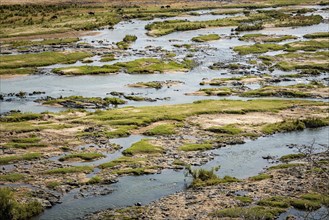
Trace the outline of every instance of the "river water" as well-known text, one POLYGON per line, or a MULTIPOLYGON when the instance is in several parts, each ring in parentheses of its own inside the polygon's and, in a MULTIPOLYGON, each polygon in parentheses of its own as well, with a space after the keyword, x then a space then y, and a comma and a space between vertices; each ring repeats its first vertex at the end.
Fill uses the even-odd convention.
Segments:
MULTIPOLYGON (((135 35, 139 38, 132 45, 128 53, 116 58, 117 60, 103 63, 99 62, 100 56, 93 57, 94 62, 89 64, 83 64, 79 61, 73 64, 58 64, 40 68, 49 74, 33 75, 9 79, 4 79, 0 81, 1 93, 13 93, 21 91, 30 93, 34 91, 42 91, 46 93, 45 95, 55 97, 64 96, 79 95, 87 97, 106 97, 108 93, 114 91, 139 94, 146 97, 153 98, 170 98, 165 100, 160 100, 151 103, 146 101, 139 102, 133 101, 128 101, 127 105, 132 106, 140 106, 173 104, 190 103, 194 101, 204 99, 204 97, 192 96, 186 96, 185 93, 190 93, 198 90, 202 87, 198 84, 205 78, 227 78, 241 75, 227 73, 227 69, 213 70, 207 68, 216 62, 222 62, 227 63, 236 62, 245 63, 251 56, 238 56, 231 48, 237 46, 251 44, 251 42, 247 42, 239 41, 238 38, 230 38, 231 31, 232 27, 214 28, 172 33, 161 37, 156 38, 146 35, 145 25, 154 21, 159 21, 164 19, 157 19, 150 21, 144 21, 136 20, 119 22, 112 30, 106 29, 100 30, 98 35, 85 37, 81 38, 81 42, 85 42, 97 47, 108 47, 108 43, 121 41, 127 33, 135 35), (197 44, 197 47, 203 48, 193 54, 193 58, 200 64, 191 71, 184 73, 159 74, 143 75, 134 75, 122 73, 111 75, 85 76, 61 76, 50 73, 53 68, 61 67, 87 65, 94 65, 98 66, 106 64, 112 64, 116 62, 123 62, 145 57, 159 57, 159 53, 149 51, 145 53, 147 46, 158 47, 172 51, 176 54, 178 60, 184 58, 189 52, 182 48, 176 48, 172 46, 175 44, 196 44, 191 41, 194 36, 213 33, 221 35, 222 39, 212 42, 197 44), (181 81, 185 84, 180 84, 169 88, 165 87, 161 89, 145 89, 128 87, 127 85, 139 82, 152 81, 164 81, 169 80, 181 81)), ((12 110, 19 110, 26 112, 61 111, 63 108, 44 106, 33 101, 40 96, 33 96, 26 99, 14 99, 9 102, 1 102, 0 114, 12 110)), ((302 40, 304 34, 329 30, 327 22, 312 26, 291 28, 270 28, 258 31, 246 32, 242 34, 254 33, 273 34, 285 34, 294 35, 300 37, 294 41, 302 40)), ((189 16, 169 19, 207 20, 240 15, 221 15, 217 16, 209 14, 209 11, 201 11, 201 16, 189 16)), ((302 78, 289 83, 293 84, 310 81, 314 78, 302 78)), ((283 71, 274 71, 273 75, 280 75, 283 71)), ((259 71, 259 74, 270 73, 266 71, 259 71)), ((227 97, 225 98, 244 99, 239 97, 227 97)), ((223 97, 210 97, 213 99, 220 99, 223 97)))
MULTIPOLYGON (((1 93, 44 91, 46 95, 55 97, 62 96, 79 95, 89 97, 106 97, 108 92, 115 91, 130 93, 138 93, 151 98, 161 98, 170 97, 169 101, 158 101, 154 103, 129 101, 128 105, 139 106, 190 103, 206 97, 187 96, 183 94, 201 89, 199 83, 205 78, 233 77, 225 70, 212 70, 207 68, 215 62, 245 62, 250 58, 238 56, 230 49, 235 46, 250 44, 251 43, 240 41, 236 38, 229 38, 232 27, 205 29, 174 33, 157 38, 153 38, 146 35, 145 25, 154 21, 145 21, 133 20, 129 22, 121 22, 115 26, 113 30, 103 29, 97 36, 83 37, 80 41, 89 43, 96 47, 106 47, 109 43, 121 41, 127 33, 138 36, 137 41, 131 45, 130 55, 120 57, 115 61, 104 63, 99 62, 99 56, 93 57, 94 62, 86 65, 98 65, 111 64, 117 62, 133 60, 144 56, 131 51, 142 51, 148 46, 158 47, 175 52, 179 58, 187 53, 184 49, 174 48, 173 44, 192 43, 190 39, 198 35, 214 33, 222 35, 222 40, 200 44, 204 48, 193 54, 200 64, 188 73, 140 75, 131 75, 123 73, 112 75, 86 76, 60 76, 52 74, 33 75, 10 79, 0 80, 1 93), (185 83, 170 88, 154 89, 142 89, 126 87, 129 84, 144 81, 162 81, 165 80, 177 80, 185 83), (106 44, 99 44, 100 39, 106 44)), ((41 215, 35 218, 40 220, 57 219, 78 219, 89 213, 110 208, 130 206, 138 202, 145 204, 176 192, 184 190, 191 180, 184 175, 184 171, 164 170, 159 174, 120 177, 118 182, 108 186, 113 192, 107 195, 76 199, 79 189, 73 190, 62 198, 62 203, 48 209, 41 215)), ((220 165, 221 169, 216 173, 220 176, 230 175, 239 178, 245 178, 256 175, 271 164, 261 157, 269 155, 278 157, 295 152, 285 145, 292 144, 309 144, 313 139, 320 144, 328 144, 329 128, 322 128, 274 135, 267 137, 262 137, 254 141, 248 141, 244 144, 236 145, 210 151, 219 155, 201 167, 210 168, 220 165)), ((36 97, 22 100, 17 99, 11 102, 1 102, 0 114, 14 109, 26 112, 60 111, 64 108, 59 108, 44 106, 34 102, 36 97)), ((328 31, 328 24, 322 23, 309 27, 285 28, 275 28, 243 33, 284 34, 296 35, 301 38, 304 34, 323 31, 328 31)), ((107 154, 105 158, 89 163, 95 165, 118 158, 123 150, 144 137, 133 135, 127 138, 110 140, 124 147, 120 150, 113 154, 107 154)), ((201 11, 202 15, 182 17, 178 19, 205 20, 227 17, 227 15, 213 16, 207 11, 201 11)), ((54 65, 40 68, 44 71, 50 72, 52 68, 83 65, 80 62, 68 65, 54 65)), ((146 55, 153 57, 159 56, 155 53, 146 55)), ((75 163, 71 165, 86 165, 86 163, 75 163)), ((239 97, 227 97, 225 98, 243 99, 239 97)), ((58 160, 59 157, 55 157, 51 160, 58 160)), ((220 99, 220 97, 212 97, 212 99, 220 99)), ((300 80, 293 83, 304 82, 300 80)), ((167 18, 169 20, 178 18, 167 18)), ((94 174, 99 171, 95 170, 94 174)))

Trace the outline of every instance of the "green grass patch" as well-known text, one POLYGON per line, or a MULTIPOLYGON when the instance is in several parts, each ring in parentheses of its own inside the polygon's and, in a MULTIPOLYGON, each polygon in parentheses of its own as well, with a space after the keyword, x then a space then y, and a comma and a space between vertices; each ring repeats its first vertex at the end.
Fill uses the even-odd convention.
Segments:
POLYGON ((262 128, 262 132, 266 134, 273 134, 279 132, 286 132, 302 130, 306 128, 305 124, 302 121, 298 120, 287 120, 277 123, 266 125, 262 128))
POLYGON ((187 164, 185 162, 178 159, 175 159, 172 164, 178 166, 186 166, 187 164))
POLYGON ((309 118, 305 119, 289 120, 284 120, 284 121, 272 124, 265 125, 262 129, 262 132, 266 134, 273 134, 279 132, 286 132, 302 130, 306 128, 316 128, 320 127, 327 126, 329 125, 329 122, 327 118, 309 118))
POLYGON ((102 66, 83 66, 71 67, 57 68, 53 69, 53 72, 58 74, 65 75, 90 75, 115 73, 119 72, 120 68, 116 66, 112 65, 106 65, 102 66))
POLYGON ((46 183, 47 188, 55 190, 53 189, 55 189, 59 186, 61 185, 60 182, 55 181, 51 181, 46 183))
MULTIPOLYGON (((202 92, 206 94, 204 95, 213 96, 227 96, 231 95, 236 91, 231 88, 225 87, 221 87, 223 88, 207 88, 201 89, 197 92, 202 92)), ((214 85, 214 83, 219 83, 221 83, 217 81, 215 82, 214 81, 210 83, 210 85, 214 85)))
POLYGON ((293 207, 297 209, 309 211, 313 211, 318 209, 321 208, 321 203, 318 201, 313 200, 299 199, 292 199, 291 198, 290 203, 293 207))
POLYGON ((116 170, 112 172, 112 173, 120 175, 129 175, 131 174, 136 176, 148 174, 152 174, 154 172, 149 170, 151 170, 157 168, 155 167, 140 167, 138 168, 132 168, 116 170))
POLYGON ((209 34, 207 35, 203 35, 196 37, 194 37, 193 36, 192 41, 197 42, 202 42, 213 41, 221 39, 219 38, 221 37, 217 34, 209 34))
POLYGON ((215 126, 207 128, 206 130, 209 131, 216 133, 220 133, 236 135, 242 133, 242 131, 239 127, 238 129, 235 125, 226 125, 224 126, 215 126))
POLYGON ((289 168, 302 166, 305 164, 297 163, 290 163, 288 164, 281 164, 269 167, 269 170, 282 169, 287 169, 289 168))
POLYGON ((286 198, 278 196, 274 196, 276 197, 272 197, 265 199, 260 200, 257 204, 263 206, 267 206, 281 208, 288 208, 290 206, 289 202, 286 198))
POLYGON ((88 180, 87 184, 98 184, 102 182, 102 178, 98 176, 94 176, 88 180))
POLYGON ((275 44, 271 44, 267 43, 269 44, 258 44, 243 46, 237 46, 233 48, 234 51, 239 53, 241 55, 245 55, 255 53, 265 53, 271 51, 275 51, 282 50, 286 48, 284 45, 275 44))
POLYGON ((71 109, 73 104, 76 108, 86 108, 86 105, 89 106, 88 104, 92 104, 95 108, 105 108, 109 106, 110 105, 121 105, 126 103, 125 101, 119 98, 115 97, 108 97, 104 98, 94 97, 70 96, 68 97, 62 97, 54 99, 47 100, 45 101, 41 100, 42 104, 47 105, 61 105, 65 107, 69 104, 69 106, 71 109))
POLYGON ((53 45, 59 45, 75 43, 80 40, 78 39, 80 38, 61 38, 57 39, 46 39, 39 41, 16 41, 10 42, 10 44, 12 47, 33 46, 53 45))
POLYGON ((250 180, 255 181, 260 181, 266 179, 272 178, 272 176, 271 175, 262 173, 263 174, 259 174, 255 176, 249 178, 250 180))
POLYGON ((100 60, 100 62, 109 62, 115 60, 115 55, 113 54, 106 54, 102 56, 100 60))
MULTIPOLYGON (((285 71, 290 71, 299 69, 303 70, 308 69, 306 70, 311 70, 328 71, 329 69, 328 61, 329 59, 329 52, 327 51, 320 51, 316 52, 312 52, 314 53, 308 52, 299 52, 280 54, 275 56, 271 58, 273 61, 277 61, 275 67, 285 71)), ((262 59, 266 58, 270 58, 268 56, 266 57, 262 57, 262 59)))
POLYGON ((1 157, 0 160, 0 164, 3 165, 4 165, 16 162, 18 161, 27 160, 27 161, 32 160, 38 159, 43 155, 40 153, 26 153, 28 154, 18 155, 9 156, 1 157))
POLYGON ((242 24, 238 25, 238 27, 234 30, 239 31, 247 31, 260 30, 264 28, 262 23, 255 23, 257 24, 251 23, 253 24, 242 24))
POLYGON ((176 133, 176 126, 173 124, 161 124, 163 125, 159 125, 153 128, 148 130, 143 133, 145 135, 151 136, 160 135, 171 135, 176 133))
POLYGON ((300 154, 291 154, 285 155, 280 158, 280 161, 286 162, 298 159, 304 158, 306 155, 302 153, 298 153, 300 154))
POLYGON ((321 23, 322 19, 323 20, 322 16, 318 15, 302 16, 304 15, 297 15, 295 16, 290 16, 284 19, 280 19, 276 20, 275 25, 275 27, 286 27, 303 26, 309 26, 321 23))
POLYGON ((185 60, 184 62, 180 63, 173 61, 166 61, 155 58, 143 58, 139 59, 135 59, 137 60, 121 63, 117 63, 114 65, 125 69, 127 73, 132 74, 151 74, 156 73, 175 72, 184 72, 189 70, 194 67, 193 66, 193 62, 189 60, 185 60))
POLYGON ((131 156, 139 154, 156 154, 160 153, 160 154, 164 152, 164 150, 163 148, 149 143, 150 140, 148 139, 142 139, 142 140, 133 144, 131 144, 133 145, 122 152, 125 155, 129 155, 131 156))
POLYGON ((91 161, 99 158, 105 157, 106 156, 100 153, 88 152, 86 153, 80 153, 70 154, 60 158, 59 161, 64 161, 77 158, 87 161, 91 161))
POLYGON ((210 214, 212 217, 225 218, 223 217, 232 218, 241 218, 245 219, 262 220, 269 220, 274 219, 281 213, 285 212, 285 209, 277 208, 264 207, 258 206, 253 206, 255 207, 245 208, 240 207, 232 208, 222 209, 210 214))
POLYGON ((246 34, 239 38, 239 40, 244 41, 251 41, 262 42, 267 43, 280 42, 287 40, 295 39, 297 38, 296 36, 288 35, 273 35, 255 34, 246 34))
POLYGON ((238 24, 238 22, 232 19, 226 19, 209 20, 205 21, 197 21, 175 20, 171 20, 160 22, 154 22, 150 24, 146 25, 145 29, 149 30, 148 31, 147 34, 151 36, 160 36, 169 34, 173 32, 180 31, 195 30, 210 27, 218 27, 229 26, 233 26, 238 24))
POLYGON ((21 75, 32 74, 38 71, 37 70, 36 68, 16 68, 14 69, 0 69, 0 75, 21 75))
POLYGON ((209 150, 213 148, 212 144, 185 144, 181 146, 178 149, 182 151, 202 151, 209 150))
POLYGON ((113 168, 119 165, 131 166, 135 166, 134 167, 143 165, 145 163, 145 159, 143 158, 136 158, 125 156, 123 156, 119 158, 109 162, 99 165, 99 167, 103 169, 108 168, 113 168))
POLYGON ((78 173, 89 173, 93 171, 93 168, 90 166, 74 166, 72 167, 58 168, 46 171, 45 173, 48 174, 61 174, 78 173))
POLYGON ((155 58, 140 58, 142 59, 137 59, 133 61, 123 62, 119 62, 112 65, 96 66, 84 66, 72 67, 58 68, 53 70, 54 73, 65 75, 81 75, 96 74, 115 73, 120 72, 118 71, 123 70, 130 74, 149 74, 171 72, 185 72, 193 68, 195 64, 192 60, 185 60, 180 63, 174 61, 168 60, 169 61, 162 60, 155 58))
POLYGON ((308 51, 315 51, 321 49, 328 49, 329 47, 329 40, 323 39, 325 40, 318 40, 300 41, 294 42, 287 44, 286 45, 287 48, 285 50, 290 52, 294 52, 299 50, 308 51))
POLYGON ((137 39, 137 37, 133 35, 126 35, 123 40, 117 43, 116 45, 117 45, 119 49, 122 49, 127 50, 129 48, 130 44, 136 41, 137 39))
POLYGON ((36 113, 13 113, 4 117, 1 117, 0 120, 2 122, 20 122, 33 120, 37 120, 42 118, 42 114, 36 113))
POLYGON ((236 196, 235 199, 240 201, 241 202, 245 204, 249 204, 253 202, 253 199, 251 197, 245 196, 236 196))
POLYGON ((328 38, 329 36, 329 32, 317 32, 315 33, 307 34, 302 37, 310 39, 321 38, 328 38))
POLYGON ((43 53, 30 54, 8 55, 2 56, 1 58, 0 69, 8 69, 10 68, 15 69, 23 67, 37 67, 50 65, 60 63, 73 63, 84 58, 92 56, 91 55, 91 53, 85 52, 41 52, 43 53))
POLYGON ((22 174, 16 173, 13 173, 9 174, 4 174, 0 175, 0 181, 11 182, 16 182, 24 180, 24 175, 22 174))
POLYGON ((150 88, 161 89, 163 86, 161 82, 156 81, 152 81, 150 82, 140 82, 132 84, 129 84, 130 87, 143 88, 143 87, 146 88, 150 88))

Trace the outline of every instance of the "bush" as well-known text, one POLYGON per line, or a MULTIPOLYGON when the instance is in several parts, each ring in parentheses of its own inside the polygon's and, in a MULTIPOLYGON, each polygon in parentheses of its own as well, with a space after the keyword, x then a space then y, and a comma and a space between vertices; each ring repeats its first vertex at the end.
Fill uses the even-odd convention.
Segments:
POLYGON ((13 193, 10 189, 6 188, 0 188, 0 215, 1 219, 8 220, 23 220, 30 219, 34 216, 40 214, 43 210, 43 208, 40 203, 36 201, 32 201, 27 203, 23 203, 21 204, 15 201, 13 193))

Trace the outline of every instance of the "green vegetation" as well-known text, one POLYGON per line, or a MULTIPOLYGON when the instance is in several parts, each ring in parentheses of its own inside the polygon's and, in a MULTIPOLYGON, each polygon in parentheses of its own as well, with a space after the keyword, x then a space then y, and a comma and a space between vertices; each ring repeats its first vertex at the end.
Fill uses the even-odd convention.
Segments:
POLYGON ((34 137, 24 138, 14 138, 9 142, 4 145, 7 148, 20 148, 25 149, 35 147, 46 147, 47 145, 43 143, 38 143, 42 140, 41 139, 33 136, 34 137))
POLYGON ((286 49, 284 45, 274 44, 253 44, 255 45, 245 46, 237 46, 233 48, 234 51, 239 53, 241 55, 245 55, 253 53, 265 53, 269 51, 274 51, 286 49))
POLYGON ((266 86, 259 89, 251 90, 240 94, 241 96, 250 97, 259 97, 268 96, 273 97, 271 96, 284 97, 295 97, 299 98, 314 97, 318 97, 323 95, 317 93, 317 89, 319 91, 326 89, 326 88, 327 87, 320 83, 312 82, 308 84, 299 84, 288 86, 266 86))
POLYGON ((34 216, 38 215, 39 214, 43 211, 43 207, 42 206, 39 202, 32 200, 27 200, 30 202, 23 203, 19 203, 15 200, 15 196, 13 191, 6 187, 1 187, 0 190, 0 215, 2 219, 6 219, 11 220, 11 219, 20 220, 30 219, 34 216))
POLYGON ((255 176, 249 178, 250 180, 255 181, 260 181, 266 179, 272 178, 272 176, 271 175, 262 173, 263 174, 259 174, 255 176))
POLYGON ((142 140, 133 144, 131 144, 133 145, 122 152, 124 155, 128 155, 132 156, 138 154, 152 154, 163 153, 164 151, 165 150, 161 147, 153 145, 148 142, 151 140, 147 139, 142 139, 142 140))
POLYGON ((41 41, 14 41, 9 43, 12 47, 33 46, 53 45, 59 45, 75 43, 80 40, 78 39, 80 38, 61 38, 59 39, 44 39, 41 41))
POLYGON ((264 28, 262 23, 258 23, 254 24, 242 24, 238 25, 238 27, 234 30, 239 31, 247 31, 260 30, 264 28))
POLYGON ((60 187, 60 182, 55 181, 51 181, 46 183, 47 188, 55 190, 53 189, 56 189, 59 185, 60 187))
POLYGON ((133 35, 126 35, 123 40, 123 41, 118 42, 116 45, 117 45, 119 49, 122 49, 127 50, 129 48, 130 44, 136 41, 137 39, 137 37, 133 35))
POLYGON ((238 128, 234 125, 227 125, 223 126, 220 126, 222 127, 216 126, 210 127, 205 130, 210 131, 216 133, 220 133, 236 135, 241 133, 243 131, 239 128, 238 128))
POLYGON ((265 125, 262 129, 262 132, 266 134, 273 134, 279 132, 286 132, 302 130, 306 128, 313 128, 327 126, 329 125, 329 122, 327 118, 308 118, 306 119, 288 120, 284 120, 284 121, 272 124, 265 125))
POLYGON ((100 60, 100 62, 109 62, 115 60, 115 55, 113 54, 106 54, 102 56, 100 60))
POLYGON ((24 179, 24 175, 17 173, 11 173, 9 174, 0 174, 0 181, 11 182, 16 182, 20 181, 24 179))
POLYGON ((275 67, 285 71, 289 71, 298 69, 317 70, 323 70, 328 71, 329 69, 328 61, 329 59, 329 52, 327 51, 320 51, 322 52, 309 53, 311 52, 298 53, 296 52, 292 53, 280 54, 273 57, 263 56, 265 57, 260 57, 261 59, 266 60, 270 60, 271 62, 276 61, 275 67))
POLYGON ((102 182, 102 178, 98 176, 93 176, 92 178, 88 180, 87 184, 98 184, 102 182))
POLYGON ((303 26, 308 26, 318 24, 323 20, 322 16, 318 15, 302 16, 304 15, 297 15, 295 16, 290 16, 284 19, 280 19, 275 22, 275 27, 286 27, 303 26))
POLYGON ((17 155, 2 157, 0 159, 0 165, 4 165, 12 163, 23 160, 32 160, 39 159, 42 155, 39 153, 28 153, 26 154, 21 155, 17 155))
POLYGON ((322 204, 326 205, 329 201, 329 196, 315 193, 309 193, 307 194, 301 195, 300 198, 290 198, 278 196, 276 196, 260 200, 257 204, 263 206, 271 207, 284 208, 289 208, 291 205, 295 208, 308 211, 312 211, 316 210, 320 208, 322 204))
POLYGON ((253 199, 247 196, 237 196, 234 198, 245 204, 247 204, 252 203, 253 199))
POLYGON ((286 51, 292 52, 300 50, 307 51, 315 51, 319 49, 328 49, 329 47, 329 41, 325 40, 320 41, 318 40, 311 40, 309 41, 302 41, 294 42, 282 45, 276 44, 269 44, 271 43, 262 44, 256 43, 258 44, 243 46, 237 46, 233 48, 234 51, 239 53, 240 55, 244 55, 254 53, 265 53, 271 51, 285 50, 286 51))
POLYGON ((285 155, 280 158, 280 161, 287 162, 293 160, 304 158, 306 155, 302 153, 298 153, 300 154, 291 154, 285 155))
POLYGON ((196 21, 190 22, 192 21, 178 20, 171 20, 160 22, 156 22, 146 25, 145 29, 148 30, 148 35, 153 36, 160 36, 169 34, 176 31, 180 31, 195 30, 210 27, 232 26, 239 24, 235 21, 231 19, 218 19, 216 20, 200 21, 196 21))
POLYGON ((263 219, 269 220, 274 219, 281 213, 285 211, 285 209, 277 208, 273 208, 257 206, 253 206, 255 207, 246 208, 238 207, 234 208, 230 208, 219 210, 211 214, 212 217, 217 217, 221 218, 225 217, 232 218, 240 218, 258 220, 265 220, 263 219))
POLYGON ((304 210, 313 211, 318 209, 321 208, 321 203, 319 201, 315 200, 298 199, 294 199, 290 201, 291 204, 294 208, 304 210))
POLYGON ((53 69, 53 72, 58 74, 67 75, 87 75, 100 74, 117 73, 121 69, 114 65, 105 65, 103 66, 83 66, 71 67, 57 68, 53 69))
POLYGON ((33 120, 37 120, 42 118, 42 114, 36 113, 14 113, 2 118, 1 116, 0 121, 3 122, 20 122, 33 120))
MULTIPOLYGON (((170 20, 159 22, 154 22, 145 26, 148 31, 148 35, 153 36, 160 36, 169 34, 173 32, 180 31, 195 30, 205 28, 215 27, 234 26, 238 26, 237 31, 244 31, 259 30, 263 28, 263 24, 266 25, 266 24, 273 25, 278 27, 295 26, 304 26, 316 24, 320 23, 322 21, 322 17, 318 15, 304 16, 302 15, 292 16, 292 14, 287 14, 273 10, 269 11, 259 11, 258 13, 246 14, 246 16, 241 16, 230 18, 226 18, 213 20, 199 21, 177 20, 170 20)), ((254 5, 248 7, 255 7, 254 5)))
POLYGON ((125 62, 121 62, 111 65, 105 65, 100 67, 98 66, 82 66, 74 67, 58 68, 53 70, 54 73, 62 74, 67 75, 80 75, 93 74, 112 73, 116 73, 123 69, 130 74, 149 74, 169 72, 180 72, 180 71, 184 72, 189 70, 194 67, 193 61, 189 60, 185 60, 184 62, 180 63, 173 61, 166 61, 154 58, 140 58, 142 59, 137 59, 133 61, 125 62))
POLYGON ((95 97, 90 97, 74 96, 70 96, 68 97, 63 97, 55 99, 46 100, 46 101, 41 100, 42 104, 47 105, 61 105, 65 107, 76 108, 89 108, 87 107, 96 108, 105 108, 109 106, 110 105, 121 105, 126 103, 126 101, 116 97, 108 97, 101 99, 103 98, 95 97))
POLYGON ((196 188, 201 187, 226 183, 233 182, 237 182, 241 181, 233 177, 227 176, 226 176, 223 178, 219 178, 215 173, 215 169, 210 170, 200 169, 192 170, 189 166, 189 172, 193 178, 193 180, 190 187, 196 188))
POLYGON ((287 208, 291 205, 289 205, 289 201, 283 197, 277 196, 273 197, 272 197, 265 199, 260 200, 257 204, 263 206, 267 206, 281 208, 287 208))
POLYGON ((270 170, 281 169, 285 169, 295 167, 303 166, 305 164, 297 163, 292 163, 288 164, 281 164, 269 167, 270 170))
POLYGON ((136 167, 141 166, 145 163, 145 159, 143 158, 135 158, 128 156, 123 156, 119 158, 109 162, 99 165, 99 167, 103 169, 108 168, 115 168, 116 166, 124 164, 124 165, 129 166, 136 167))
POLYGON ((145 135, 151 136, 160 135, 171 135, 176 133, 176 126, 173 124, 162 124, 148 130, 143 133, 145 135))
POLYGON ((178 149, 182 151, 200 151, 209 150, 213 148, 212 144, 185 144, 181 146, 178 149))
POLYGON ((281 42, 287 40, 294 39, 298 38, 296 36, 288 35, 273 35, 255 34, 246 34, 239 38, 239 40, 244 41, 250 41, 263 42, 267 43, 274 42, 281 42))
MULTIPOLYGON (((213 96, 226 96, 231 95, 236 91, 231 88, 226 87, 223 87, 219 88, 207 88, 201 89, 196 93, 201 94, 205 93, 204 94, 206 95, 213 96)), ((213 85, 214 81, 213 83, 210 85, 213 85)), ((219 81, 215 82, 216 83, 219 81)))
POLYGON ((94 160, 102 157, 104 157, 106 156, 100 153, 86 152, 88 153, 78 153, 70 154, 60 158, 59 161, 64 161, 77 158, 88 161, 94 160))
POLYGON ((141 87, 150 88, 161 89, 163 87, 161 82, 156 81, 152 81, 150 82, 140 82, 133 84, 129 84, 130 87, 132 87, 143 88, 141 87))
POLYGON ((224 9, 226 10, 219 10, 211 12, 212 15, 227 15, 238 14, 243 12, 244 11, 240 9, 236 10, 233 9, 231 10, 224 9))
POLYGON ((15 69, 23 67, 34 67, 45 66, 60 63, 73 63, 84 58, 92 56, 91 55, 91 53, 85 52, 41 52, 43 53, 29 54, 9 55, 5 55, 1 57, 0 69, 11 69, 9 68, 15 69))
POLYGON ((13 75, 21 75, 32 74, 36 72, 38 70, 35 68, 16 68, 14 69, 0 69, 0 75, 6 75, 4 74, 13 75))
POLYGON ((193 66, 194 65, 192 61, 188 60, 186 60, 182 63, 180 63, 172 61, 166 61, 154 58, 142 58, 136 60, 123 63, 119 63, 115 64, 117 66, 125 69, 127 73, 132 74, 151 74, 155 73, 174 72, 184 72, 190 70, 193 66))
POLYGON ((315 32, 317 33, 307 34, 302 37, 307 38, 313 39, 316 38, 328 38, 329 36, 329 32, 315 32))
POLYGON ((175 165, 180 166, 184 166, 184 167, 188 165, 183 161, 176 159, 175 159, 172 164, 175 165))
POLYGON ((319 40, 301 41, 295 42, 287 44, 286 45, 287 48, 285 50, 290 52, 299 51, 297 50, 310 51, 315 51, 321 49, 329 49, 329 40, 325 39, 323 40, 319 40))
POLYGON ((117 170, 113 171, 114 174, 123 175, 127 175, 132 174, 137 176, 139 175, 143 175, 150 174, 154 173, 153 169, 157 168, 155 167, 142 167, 138 168, 132 168, 117 170))
POLYGON ((61 174, 78 173, 89 173, 93 171, 93 168, 89 166, 74 166, 72 167, 58 168, 46 171, 45 173, 48 174, 61 174))
POLYGON ((192 40, 192 41, 196 42, 200 42, 213 41, 221 39, 219 38, 221 37, 217 34, 209 34, 207 35, 202 35, 197 37, 193 37, 192 40))

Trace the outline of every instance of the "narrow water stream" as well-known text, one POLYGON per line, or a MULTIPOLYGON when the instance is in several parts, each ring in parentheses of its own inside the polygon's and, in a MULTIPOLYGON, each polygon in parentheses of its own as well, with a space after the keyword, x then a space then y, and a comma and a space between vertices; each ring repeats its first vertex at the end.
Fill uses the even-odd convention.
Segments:
MULTIPOLYGON (((73 190, 62 198, 62 203, 54 206, 53 208, 47 210, 40 216, 34 219, 46 220, 51 219, 78 219, 89 213, 110 208, 114 208, 134 205, 138 202, 145 204, 176 192, 184 190, 191 180, 189 177, 185 177, 184 171, 163 170, 161 174, 157 174, 138 176, 127 176, 119 178, 119 182, 108 186, 115 191, 114 192, 104 196, 77 199, 73 196, 79 192, 79 189, 73 190)), ((295 152, 286 146, 290 144, 309 144, 314 140, 319 144, 328 144, 329 140, 329 127, 319 129, 309 129, 299 132, 294 132, 282 134, 277 134, 272 136, 260 138, 254 141, 249 141, 245 144, 230 146, 212 151, 219 155, 213 160, 201 167, 208 168, 220 165, 221 167, 217 173, 220 176, 230 175, 238 178, 245 178, 256 175, 271 164, 266 160, 261 157, 269 155, 278 157, 295 152)))

